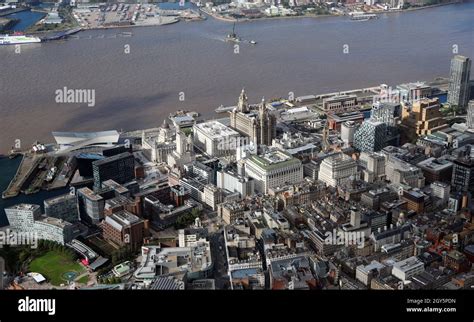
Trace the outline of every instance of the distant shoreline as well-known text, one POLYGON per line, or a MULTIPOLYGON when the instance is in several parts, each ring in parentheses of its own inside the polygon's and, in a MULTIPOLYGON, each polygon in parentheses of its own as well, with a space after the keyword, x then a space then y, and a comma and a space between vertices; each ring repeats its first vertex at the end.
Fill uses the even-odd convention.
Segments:
MULTIPOLYGON (((347 17, 344 15, 329 14, 319 15, 302 15, 278 16, 268 17, 266 16, 258 18, 247 18, 239 19, 227 17, 215 13, 211 13, 206 10, 201 9, 200 7, 200 11, 209 16, 218 20, 228 22, 251 22, 263 20, 287 19, 310 18, 316 18, 339 17, 347 17)), ((460 0, 456 0, 448 3, 444 3, 425 6, 417 7, 412 7, 405 9, 398 9, 386 11, 374 12, 366 12, 366 14, 374 14, 379 15, 397 13, 401 13, 420 10, 450 5, 464 3, 460 0)))

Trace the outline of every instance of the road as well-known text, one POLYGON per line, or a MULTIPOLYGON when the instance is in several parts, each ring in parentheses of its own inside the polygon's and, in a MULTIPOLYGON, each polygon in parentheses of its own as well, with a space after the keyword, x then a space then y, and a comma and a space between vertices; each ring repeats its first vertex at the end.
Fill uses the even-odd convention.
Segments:
POLYGON ((219 229, 218 231, 210 235, 210 240, 211 254, 214 265, 214 273, 215 283, 216 289, 228 289, 230 286, 229 278, 227 272, 227 261, 225 253, 225 247, 223 234, 223 230, 219 229))

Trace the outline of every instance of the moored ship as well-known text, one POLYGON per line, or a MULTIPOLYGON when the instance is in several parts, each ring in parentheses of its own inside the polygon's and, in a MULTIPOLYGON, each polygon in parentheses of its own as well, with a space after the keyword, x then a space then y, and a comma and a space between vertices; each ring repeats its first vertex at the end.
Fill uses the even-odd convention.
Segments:
POLYGON ((10 45, 21 44, 36 43, 40 43, 41 39, 37 37, 32 36, 28 36, 20 34, 15 34, 11 35, 0 35, 0 45, 10 45))

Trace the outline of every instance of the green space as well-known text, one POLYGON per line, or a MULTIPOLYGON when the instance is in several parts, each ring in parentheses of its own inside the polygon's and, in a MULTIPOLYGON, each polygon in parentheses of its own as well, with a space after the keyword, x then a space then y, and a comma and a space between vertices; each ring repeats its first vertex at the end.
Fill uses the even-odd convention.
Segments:
POLYGON ((82 277, 77 280, 78 283, 87 284, 89 280, 89 277, 86 275, 82 277))
POLYGON ((67 282, 67 279, 64 277, 70 275, 66 273, 73 272, 78 274, 84 272, 84 268, 78 263, 67 253, 55 250, 51 250, 41 256, 36 258, 30 263, 29 267, 30 271, 39 273, 46 277, 52 284, 58 286, 63 283, 67 282))
POLYGON ((184 214, 178 217, 174 225, 174 227, 176 230, 185 228, 194 223, 196 218, 200 217, 201 212, 198 208, 194 208, 189 212, 184 214))

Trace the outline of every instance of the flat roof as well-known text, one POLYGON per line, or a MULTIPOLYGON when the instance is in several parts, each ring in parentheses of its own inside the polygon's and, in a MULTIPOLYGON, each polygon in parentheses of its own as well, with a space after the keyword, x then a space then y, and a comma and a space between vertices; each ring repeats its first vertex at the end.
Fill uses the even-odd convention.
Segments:
POLYGON ((281 151, 275 151, 268 153, 263 156, 253 155, 248 158, 258 166, 264 169, 268 170, 281 167, 287 165, 296 164, 300 164, 301 162, 300 160, 293 157, 285 152, 281 151))
POLYGON ((220 122, 216 121, 209 121, 203 123, 195 124, 194 127, 195 127, 203 132, 209 137, 213 139, 230 136, 239 136, 238 132, 225 125, 220 122))

